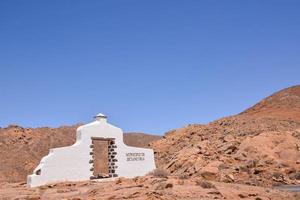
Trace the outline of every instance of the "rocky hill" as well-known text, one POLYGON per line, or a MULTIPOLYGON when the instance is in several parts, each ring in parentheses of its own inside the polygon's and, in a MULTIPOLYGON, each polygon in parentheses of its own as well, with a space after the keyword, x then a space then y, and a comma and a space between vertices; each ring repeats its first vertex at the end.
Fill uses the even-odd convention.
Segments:
POLYGON ((194 124, 168 132, 162 140, 156 141, 151 144, 155 151, 156 160, 159 167, 167 170, 172 174, 187 178, 199 177, 204 179, 223 182, 248 184, 249 185, 269 186, 279 184, 293 184, 300 183, 300 95, 300 86, 298 85, 278 92, 268 97, 257 104, 238 115, 223 118, 205 125, 194 124))
POLYGON ((156 141, 162 138, 162 136, 149 134, 142 133, 136 132, 131 132, 129 133, 125 133, 123 139, 125 144, 129 146, 139 147, 146 148, 150 148, 150 142, 156 141))
POLYGON ((241 115, 245 115, 259 117, 264 117, 264 116, 282 119, 292 120, 300 122, 300 87, 299 85, 297 86, 293 86, 275 93, 272 95, 264 99, 260 102, 241 113, 241 115))
MULTIPOLYGON (((47 155, 50 148, 66 146, 72 145, 75 141, 76 130, 79 125, 69 126, 63 126, 56 128, 50 128, 46 127, 42 128, 24 128, 16 125, 12 125, 6 128, 0 128, 0 182, 6 181, 10 182, 25 181, 28 174, 31 174, 33 170, 38 164, 43 156, 47 155)), ((129 133, 124 135, 124 143, 130 146, 143 147, 147 148, 149 143, 160 138, 160 136, 138 133, 129 133)))

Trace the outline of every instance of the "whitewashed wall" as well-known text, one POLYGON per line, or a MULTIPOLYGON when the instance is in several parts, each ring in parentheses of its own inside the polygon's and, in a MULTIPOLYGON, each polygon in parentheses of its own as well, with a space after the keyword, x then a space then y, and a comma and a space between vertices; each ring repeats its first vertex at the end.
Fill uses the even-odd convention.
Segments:
POLYGON ((115 170, 119 177, 127 177, 129 178, 137 176, 142 176, 155 169, 154 154, 152 149, 138 148, 125 145, 123 141, 123 133, 121 129, 109 124, 102 114, 98 116, 94 122, 81 126, 77 130, 76 143, 71 146, 51 149, 48 155, 44 157, 34 171, 33 174, 28 176, 27 181, 28 186, 34 187, 56 182, 67 181, 78 181, 89 180, 93 173, 90 169, 93 165, 88 161, 92 160, 92 155, 90 155, 91 150, 90 146, 92 143, 91 137, 115 138, 115 142, 117 146, 116 150, 117 154, 115 158, 119 161, 115 164, 119 167, 115 170), (133 153, 144 153, 143 160, 134 160, 135 156, 127 156, 133 153), (40 171, 40 175, 36 175, 38 171, 40 171))

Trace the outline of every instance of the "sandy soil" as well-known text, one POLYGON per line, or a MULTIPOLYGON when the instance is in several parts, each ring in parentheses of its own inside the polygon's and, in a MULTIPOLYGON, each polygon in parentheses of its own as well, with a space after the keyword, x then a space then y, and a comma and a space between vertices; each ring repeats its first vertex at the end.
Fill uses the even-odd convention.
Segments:
POLYGON ((164 199, 188 199, 192 200, 201 199, 241 199, 264 200, 288 199, 293 200, 299 199, 300 195, 298 194, 288 193, 276 190, 253 186, 249 186, 237 184, 212 182, 205 181, 198 179, 180 179, 176 177, 161 178, 149 176, 132 179, 119 178, 114 181, 102 182, 91 181, 83 182, 68 182, 49 185, 31 189, 27 188, 25 183, 4 183, 0 184, 0 199, 23 199, 32 200, 45 199, 49 200, 56 199, 68 199, 72 200, 89 199, 164 199))

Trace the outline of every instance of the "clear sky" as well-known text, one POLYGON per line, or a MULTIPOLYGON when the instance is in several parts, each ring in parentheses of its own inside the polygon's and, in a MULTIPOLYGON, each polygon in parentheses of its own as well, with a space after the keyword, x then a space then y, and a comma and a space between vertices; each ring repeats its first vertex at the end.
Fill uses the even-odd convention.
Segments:
POLYGON ((110 122, 120 127, 125 131, 139 131, 150 133, 161 134, 169 130, 192 123, 206 123, 221 117, 239 113, 277 90, 300 83, 300 0, 285 0, 229 1, 209 0, 205 1, 193 0, 184 1, 126 0, 93 1, 57 0, 46 1, 16 0, 0 0, 0 126, 4 127, 13 123, 28 127, 71 125, 79 122, 88 123, 96 113, 102 112, 108 115, 110 122))

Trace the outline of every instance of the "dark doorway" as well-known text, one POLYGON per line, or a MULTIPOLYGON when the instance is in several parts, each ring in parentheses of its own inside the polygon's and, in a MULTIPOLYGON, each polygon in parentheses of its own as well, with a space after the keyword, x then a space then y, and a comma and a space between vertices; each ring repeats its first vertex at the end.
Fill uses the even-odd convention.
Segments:
POLYGON ((90 178, 93 179, 102 178, 117 177, 117 174, 115 174, 115 170, 117 167, 116 165, 117 159, 115 159, 116 154, 115 150, 116 146, 115 143, 114 138, 110 138, 92 137, 92 146, 91 144, 93 158, 92 162, 93 164, 93 168, 91 169, 93 172, 93 176, 90 178))
POLYGON ((93 161, 94 165, 93 176, 95 177, 102 178, 107 177, 109 176, 108 159, 108 141, 96 139, 94 139, 92 140, 93 148, 93 161))

